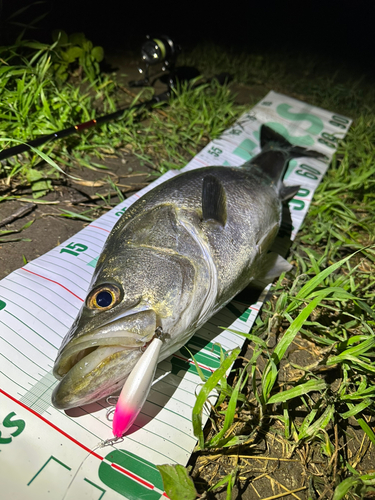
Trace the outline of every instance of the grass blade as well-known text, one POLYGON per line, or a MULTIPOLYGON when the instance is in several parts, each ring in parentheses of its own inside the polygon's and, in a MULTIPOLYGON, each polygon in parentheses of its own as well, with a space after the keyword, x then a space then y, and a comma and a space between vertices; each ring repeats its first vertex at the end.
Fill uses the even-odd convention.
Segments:
POLYGON ((301 396, 313 391, 319 391, 323 390, 327 387, 324 380, 311 380, 303 384, 298 385, 286 391, 283 391, 271 397, 267 402, 267 404, 270 404, 284 402, 301 396))
POLYGON ((225 375, 227 371, 235 360, 240 352, 240 348, 237 348, 225 359, 221 365, 208 379, 201 389, 197 397, 192 413, 192 419, 194 436, 198 437, 200 449, 204 449, 205 445, 204 440, 202 424, 202 417, 203 407, 209 395, 216 387, 221 378, 225 375))

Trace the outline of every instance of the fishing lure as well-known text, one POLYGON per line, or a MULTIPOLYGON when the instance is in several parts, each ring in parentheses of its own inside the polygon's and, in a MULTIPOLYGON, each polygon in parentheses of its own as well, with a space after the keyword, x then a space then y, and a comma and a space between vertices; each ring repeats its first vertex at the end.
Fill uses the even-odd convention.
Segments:
POLYGON ((127 379, 124 385, 118 400, 113 417, 112 428, 115 438, 120 438, 127 432, 135 420, 144 404, 153 381, 157 365, 162 342, 163 341, 155 336, 137 363, 127 379))

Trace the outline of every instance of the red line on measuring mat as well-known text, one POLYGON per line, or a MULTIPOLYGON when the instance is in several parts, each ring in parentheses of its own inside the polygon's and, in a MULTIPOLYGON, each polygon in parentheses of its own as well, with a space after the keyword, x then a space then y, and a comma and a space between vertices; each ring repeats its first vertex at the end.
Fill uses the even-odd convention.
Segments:
POLYGON ((70 293, 81 301, 84 302, 84 300, 80 297, 67 288, 65 286, 58 282, 41 275, 29 270, 22 267, 21 270, 23 270, 27 272, 42 278, 58 285, 70 293))
POLYGON ((115 463, 111 463, 111 467, 115 468, 116 469, 130 477, 132 479, 140 483, 150 489, 154 489, 155 487, 154 485, 146 481, 140 477, 135 475, 134 474, 115 463))
POLYGON ((197 161, 205 166, 208 166, 208 163, 201 159, 197 157, 193 158, 196 160, 197 160, 197 161))
POLYGON ((294 196, 293 199, 296 199, 308 202, 311 202, 311 199, 306 198, 298 196, 294 196))
MULTIPOLYGON (((192 365, 195 365, 194 361, 191 360, 187 358, 179 356, 175 354, 173 354, 173 357, 175 357, 186 362, 187 362, 192 365)), ((214 372, 214 370, 206 365, 205 365, 198 363, 197 364, 199 367, 208 371, 214 372)))
POLYGON ((110 233, 110 231, 105 229, 98 226, 92 225, 87 226, 90 227, 91 227, 103 230, 104 231, 110 233))
POLYGON ((0 388, 0 393, 7 397, 22 407, 27 410, 47 424, 57 431, 89 453, 99 459, 103 461, 103 457, 91 450, 86 446, 81 443, 61 429, 54 424, 48 420, 26 405, 19 401, 15 398, 0 388))
MULTIPOLYGON (((38 413, 9 394, 0 388, 0 393, 7 397, 14 402, 37 417, 55 430, 90 454, 102 461, 109 462, 102 457, 102 456, 91 450, 87 447, 61 429, 38 413)), ((157 488, 153 484, 134 474, 115 463, 110 463, 111 467, 115 468, 134 481, 135 481, 152 490, 157 488)), ((163 496, 169 498, 164 491, 163 496)))

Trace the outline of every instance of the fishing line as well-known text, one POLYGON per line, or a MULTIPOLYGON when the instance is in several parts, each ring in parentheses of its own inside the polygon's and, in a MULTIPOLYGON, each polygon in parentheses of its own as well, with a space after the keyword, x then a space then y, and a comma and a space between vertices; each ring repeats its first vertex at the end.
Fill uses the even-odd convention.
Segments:
POLYGON ((71 480, 66 490, 65 491, 64 495, 61 500, 65 500, 66 497, 71 487, 73 482, 77 476, 80 470, 84 464, 87 459, 88 459, 90 455, 98 449, 101 448, 101 443, 99 443, 99 444, 89 451, 86 456, 82 461, 78 467, 71 480))
POLYGON ((159 378, 155 378, 151 386, 152 387, 157 383, 162 380, 168 376, 173 372, 170 371, 168 371, 166 372, 158 377, 159 378))
MULTIPOLYGON (((120 437, 113 437, 102 441, 88 452, 86 456, 82 461, 78 467, 67 488, 62 499, 62 500, 66 500, 65 499, 71 487, 79 472, 83 466, 85 462, 89 457, 91 455, 97 450, 103 448, 107 446, 112 446, 117 443, 124 441, 124 437, 118 438, 120 437)), ((106 417, 109 422, 112 422, 114 413, 119 396, 113 396, 111 395, 106 398, 106 402, 111 406, 107 409, 106 417)))
MULTIPOLYGON (((67 495, 69 492, 73 483, 84 464, 87 459, 97 450, 103 448, 107 446, 112 446, 117 443, 124 441, 124 438, 113 437, 102 441, 88 452, 84 459, 81 462, 73 476, 61 500, 65 500, 67 495)), ((112 397, 114 396, 109 396, 112 397)))

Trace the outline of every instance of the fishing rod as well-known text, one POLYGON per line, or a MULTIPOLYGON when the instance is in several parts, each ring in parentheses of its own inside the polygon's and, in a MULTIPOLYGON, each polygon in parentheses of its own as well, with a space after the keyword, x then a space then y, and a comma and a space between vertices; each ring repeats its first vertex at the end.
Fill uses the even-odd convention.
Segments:
MULTIPOLYGON (((144 108, 148 109, 159 103, 167 103, 173 95, 173 91, 183 82, 192 80, 200 75, 199 71, 194 68, 186 67, 181 67, 176 69, 168 75, 164 75, 161 80, 168 85, 168 90, 155 96, 151 99, 142 103, 127 107, 114 112, 64 129, 51 134, 47 134, 19 145, 4 149, 0 153, 0 161, 27 151, 40 146, 50 141, 54 141, 82 131, 122 117, 125 112, 144 108)), ((231 76, 227 73, 222 73, 209 79, 204 83, 209 83, 215 79, 219 85, 223 85, 231 80, 231 76)), ((202 85, 200 82, 197 86, 202 85)))
MULTIPOLYGON (((165 74, 159 79, 169 87, 165 92, 155 96, 148 101, 124 108, 114 112, 67 128, 50 134, 43 135, 37 138, 18 145, 5 149, 0 152, 0 161, 25 152, 49 142, 64 138, 73 134, 102 124, 122 117, 126 111, 138 110, 143 108, 148 109, 159 103, 167 102, 172 97, 172 90, 185 81, 189 81, 201 74, 197 69, 190 67, 183 67, 175 68, 176 59, 181 50, 180 46, 176 45, 166 34, 156 37, 147 36, 146 42, 141 47, 142 60, 146 65, 145 79, 142 80, 130 82, 130 86, 145 86, 149 84, 149 66, 159 64, 163 64, 162 71, 170 70, 169 74, 165 74)), ((151 85, 153 85, 158 78, 155 78, 151 85)), ((142 74, 143 70, 138 68, 139 72, 142 74)))
MULTIPOLYGON (((161 36, 152 38, 148 37, 142 48, 142 59, 146 64, 146 73, 144 79, 130 82, 130 86, 145 86, 149 84, 149 75, 148 70, 149 66, 157 64, 163 64, 162 73, 168 68, 170 71, 154 79, 152 85, 159 79, 163 83, 167 85, 167 90, 147 101, 124 108, 114 112, 67 128, 50 134, 43 135, 37 138, 10 148, 3 149, 0 153, 0 161, 25 152, 49 142, 55 141, 76 133, 122 117, 126 111, 152 108, 155 104, 166 103, 170 100, 174 92, 181 83, 190 81, 200 76, 200 72, 196 68, 187 66, 175 67, 176 58, 181 49, 180 47, 175 45, 168 36, 161 36)), ((227 73, 222 73, 206 80, 206 84, 216 79, 220 86, 231 80, 231 75, 227 73)), ((142 75, 143 70, 138 68, 142 75)), ((197 86, 202 85, 202 83, 198 83, 197 86)))
POLYGON ((169 86, 168 90, 154 97, 148 101, 124 108, 114 112, 64 129, 51 134, 47 134, 19 145, 7 148, 0 152, 0 161, 27 151, 33 148, 38 147, 50 141, 55 141, 73 134, 116 119, 122 117, 125 112, 128 111, 146 108, 147 109, 158 103, 167 102, 171 96, 171 89, 169 86))

